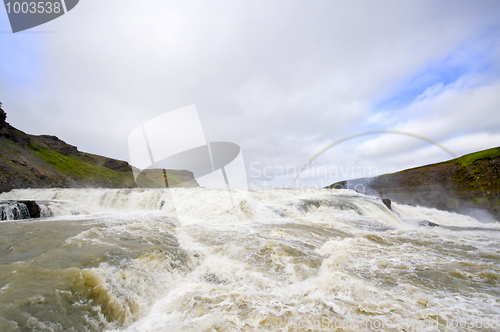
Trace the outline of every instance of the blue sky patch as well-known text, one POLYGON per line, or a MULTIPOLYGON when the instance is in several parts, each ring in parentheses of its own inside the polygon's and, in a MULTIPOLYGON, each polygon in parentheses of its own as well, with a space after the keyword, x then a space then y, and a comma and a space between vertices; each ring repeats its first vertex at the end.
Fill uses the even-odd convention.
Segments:
POLYGON ((492 65, 492 60, 490 56, 490 50, 474 45, 467 45, 457 50, 447 57, 430 63, 424 68, 408 79, 402 82, 388 95, 376 102, 373 108, 374 113, 382 111, 394 111, 405 107, 414 101, 427 90, 433 87, 445 87, 456 82, 462 77, 472 73, 480 73, 488 70, 492 65), (475 50, 471 54, 471 50, 475 50))
POLYGON ((40 36, 35 34, 13 34, 5 11, 0 9, 0 87, 4 87, 4 91, 6 90, 5 85, 14 86, 17 88, 28 88, 37 82, 41 71, 42 62, 40 36))

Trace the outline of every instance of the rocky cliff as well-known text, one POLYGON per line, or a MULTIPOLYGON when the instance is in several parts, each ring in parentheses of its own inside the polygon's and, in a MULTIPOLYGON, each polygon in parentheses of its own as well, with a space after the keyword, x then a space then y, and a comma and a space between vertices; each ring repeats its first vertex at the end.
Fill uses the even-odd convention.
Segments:
MULTIPOLYGON (((0 107, 0 192, 9 191, 16 188, 50 188, 54 187, 67 188, 90 188, 94 187, 113 188, 132 188, 137 186, 132 173, 132 166, 125 161, 118 160, 82 152, 75 147, 54 136, 45 135, 37 136, 27 134, 15 128, 6 122, 6 113, 0 107)), ((165 187, 164 175, 163 170, 148 170, 139 176, 138 181, 141 187, 156 188, 165 187)), ((170 186, 198 186, 192 172, 184 170, 167 170, 170 186)))
POLYGON ((452 160, 410 169, 391 174, 387 174, 372 178, 356 179, 332 184, 327 188, 345 188, 363 190, 369 193, 401 203, 432 207, 444 210, 470 214, 481 214, 480 211, 490 212, 494 219, 500 220, 500 147, 472 153, 452 160))

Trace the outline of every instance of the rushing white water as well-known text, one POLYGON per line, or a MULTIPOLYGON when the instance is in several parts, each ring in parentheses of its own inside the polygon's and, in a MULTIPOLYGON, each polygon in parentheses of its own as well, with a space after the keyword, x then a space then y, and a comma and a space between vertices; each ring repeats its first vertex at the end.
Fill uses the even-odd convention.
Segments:
POLYGON ((26 219, 30 217, 29 212, 27 207, 24 203, 14 202, 4 202, 0 204, 0 220, 13 220, 26 219))
POLYGON ((2 238, 5 243, 3 269, 0 274, 1 330, 29 329, 46 331, 83 330, 171 331, 360 331, 369 330, 392 331, 497 331, 500 327, 500 248, 500 227, 498 223, 485 224, 471 217, 432 209, 394 204, 391 212, 378 198, 362 195, 350 190, 284 190, 235 192, 229 200, 225 190, 180 188, 169 190, 143 189, 70 189, 16 190, 0 195, 1 200, 37 200, 47 218, 1 223, 10 237, 2 238), (419 227, 422 219, 442 226, 436 227, 419 227), (24 289, 37 278, 39 287, 24 289))

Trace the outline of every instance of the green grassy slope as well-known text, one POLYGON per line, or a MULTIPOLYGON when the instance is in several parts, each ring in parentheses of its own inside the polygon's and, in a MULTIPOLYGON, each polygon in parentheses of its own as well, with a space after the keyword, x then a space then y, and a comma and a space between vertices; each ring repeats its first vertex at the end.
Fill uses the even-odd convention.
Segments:
POLYGON ((88 163, 76 157, 70 156, 66 156, 56 151, 53 151, 35 146, 30 146, 34 155, 61 172, 74 179, 91 183, 98 182, 109 182, 122 185, 124 187, 133 187, 134 185, 133 180, 129 174, 123 174, 126 172, 118 172, 106 167, 88 163))
POLYGON ((352 188, 357 184, 362 184, 366 187, 368 192, 372 192, 385 198, 389 198, 397 202, 409 204, 414 204, 458 212, 467 213, 475 209, 491 212, 494 218, 500 219, 500 147, 497 147, 465 155, 461 157, 439 163, 418 167, 367 179, 357 179, 335 183, 328 187, 333 188, 345 187, 352 188))
MULTIPOLYGON (((165 182, 162 170, 147 170, 139 175, 136 182, 133 175, 132 168, 127 162, 90 154, 78 151, 76 147, 70 145, 54 136, 35 136, 26 134, 16 129, 5 122, 5 113, 0 108, 0 192, 8 191, 15 188, 50 188, 54 187, 69 188, 94 187, 113 188, 133 188, 138 186, 146 188, 165 188, 165 182)), ((181 186, 193 187, 198 186, 191 172, 187 171, 167 170, 168 178, 170 187, 181 186)))

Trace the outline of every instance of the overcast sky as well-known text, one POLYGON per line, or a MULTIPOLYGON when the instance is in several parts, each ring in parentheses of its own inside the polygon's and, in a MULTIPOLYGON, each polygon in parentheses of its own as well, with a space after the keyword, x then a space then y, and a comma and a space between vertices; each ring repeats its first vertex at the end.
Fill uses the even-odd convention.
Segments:
POLYGON ((11 34, 6 11, 0 9, 0 98, 11 124, 27 133, 55 135, 83 151, 129 161, 128 136, 132 130, 149 119, 184 106, 196 104, 207 140, 232 142, 241 146, 250 186, 287 186, 298 168, 324 147, 347 136, 374 130, 398 130, 409 135, 388 133, 359 136, 334 146, 319 156, 299 180, 298 185, 325 185, 344 179, 385 173, 453 158, 451 154, 426 140, 436 141, 457 155, 500 146, 500 1, 236 1, 82 0, 73 10, 60 18, 25 32, 11 34))

